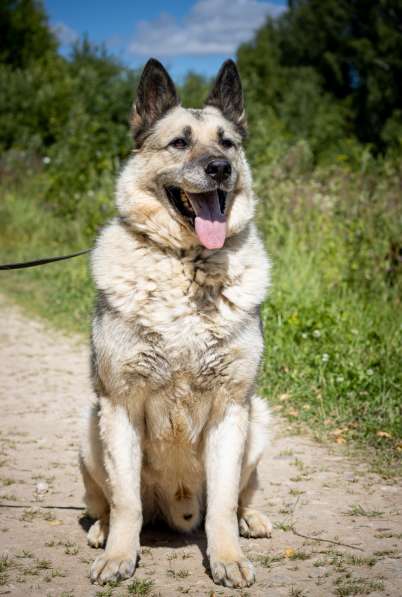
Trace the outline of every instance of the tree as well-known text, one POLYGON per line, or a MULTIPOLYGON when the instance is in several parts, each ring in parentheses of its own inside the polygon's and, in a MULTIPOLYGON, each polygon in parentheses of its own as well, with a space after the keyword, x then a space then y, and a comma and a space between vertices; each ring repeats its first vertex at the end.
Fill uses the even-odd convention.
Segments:
POLYGON ((179 88, 179 93, 183 106, 191 108, 201 108, 208 95, 210 85, 210 81, 204 77, 191 71, 187 73, 187 74, 183 83, 179 88))
POLYGON ((15 68, 25 68, 34 62, 55 54, 57 49, 57 40, 49 28, 47 17, 42 4, 39 0, 2 0, 0 4, 0 62, 8 64, 15 68))
POLYGON ((318 83, 317 92, 332 97, 333 103, 348 115, 348 128, 362 142, 371 144, 378 150, 386 149, 387 144, 401 142, 402 136, 402 0, 296 0, 292 0, 286 13, 276 21, 269 20, 257 33, 253 41, 240 47, 238 54, 239 63, 257 103, 266 102, 278 112, 281 104, 296 89, 291 80, 306 68, 313 72, 318 83))

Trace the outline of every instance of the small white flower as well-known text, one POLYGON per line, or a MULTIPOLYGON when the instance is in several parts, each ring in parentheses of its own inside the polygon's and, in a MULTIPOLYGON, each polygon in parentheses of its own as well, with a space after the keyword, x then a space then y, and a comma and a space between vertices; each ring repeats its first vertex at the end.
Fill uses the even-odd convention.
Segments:
POLYGON ((344 381, 344 377, 340 375, 341 376, 337 376, 336 378, 336 382, 341 383, 344 381))
POLYGON ((326 363, 326 361, 327 363, 329 359, 329 355, 327 353, 323 353, 322 358, 322 362, 326 363))
POLYGON ((305 339, 308 337, 308 334, 306 333, 302 333, 301 336, 304 340, 305 339))
POLYGON ((44 156, 42 161, 43 161, 44 164, 47 165, 51 162, 51 158, 48 156, 44 156))
POLYGON ((320 338, 321 336, 321 332, 318 330, 314 330, 312 334, 314 338, 320 338))
POLYGON ((370 376, 374 375, 374 372, 371 368, 367 370, 367 375, 370 376))

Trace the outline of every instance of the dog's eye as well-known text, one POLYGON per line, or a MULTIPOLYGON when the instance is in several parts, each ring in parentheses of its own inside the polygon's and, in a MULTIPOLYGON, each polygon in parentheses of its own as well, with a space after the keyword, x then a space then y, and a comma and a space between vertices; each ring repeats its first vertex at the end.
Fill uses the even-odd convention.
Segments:
POLYGON ((183 138, 177 138, 172 141, 171 141, 169 145, 174 147, 177 149, 185 149, 188 145, 187 141, 183 138))
POLYGON ((226 149, 229 149, 235 146, 235 144, 230 139, 226 138, 222 138, 220 141, 221 146, 226 149))

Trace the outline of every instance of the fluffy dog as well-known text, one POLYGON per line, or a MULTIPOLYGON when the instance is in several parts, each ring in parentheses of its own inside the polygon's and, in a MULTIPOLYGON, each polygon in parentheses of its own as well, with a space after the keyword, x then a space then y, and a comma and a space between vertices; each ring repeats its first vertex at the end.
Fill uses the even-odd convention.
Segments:
POLYGON ((256 578, 252 565, 242 553, 238 537, 270 537, 271 527, 268 517, 249 506, 257 485, 257 466, 265 444, 269 415, 264 402, 255 395, 256 379, 263 346, 259 309, 268 285, 269 264, 253 222, 256 200, 252 190, 252 179, 242 146, 246 128, 241 82, 234 61, 224 62, 203 110, 184 109, 179 102, 173 82, 161 64, 152 58, 143 69, 133 113, 132 126, 136 147, 117 182, 116 201, 119 215, 102 230, 93 253, 92 270, 98 293, 92 333, 92 379, 97 399, 91 408, 80 457, 88 511, 95 521, 87 537, 93 547, 107 546, 91 567, 91 579, 101 584, 133 575, 140 546, 140 533, 143 523, 162 516, 172 528, 189 533, 205 519, 210 567, 214 582, 231 587, 250 586, 256 578))

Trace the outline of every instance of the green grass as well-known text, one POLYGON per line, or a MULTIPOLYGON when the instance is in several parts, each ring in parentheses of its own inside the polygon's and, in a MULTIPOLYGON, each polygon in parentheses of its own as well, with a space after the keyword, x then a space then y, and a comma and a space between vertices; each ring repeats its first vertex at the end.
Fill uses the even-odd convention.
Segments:
POLYGON ((154 584, 152 580, 144 579, 134 579, 127 587, 128 594, 131 595, 145 596, 150 594, 154 584))
POLYGON ((317 173, 308 179, 269 178, 261 172, 257 189, 263 200, 260 211, 260 226, 273 262, 273 282, 271 294, 262 311, 266 340, 266 347, 261 380, 262 392, 278 411, 289 418, 298 429, 312 429, 317 437, 343 443, 375 448, 378 456, 395 463, 400 459, 402 430, 401 401, 402 390, 401 363, 402 320, 401 313, 402 264, 395 265, 392 256, 395 245, 400 248, 400 231, 402 224, 402 203, 400 195, 400 173, 382 171, 368 175, 352 174, 344 171, 317 173))
MULTIPOLYGON (((0 272, 0 290, 13 298, 31 312, 45 318, 55 326, 70 331, 88 334, 93 298, 93 291, 88 272, 88 256, 83 256, 70 260, 30 269, 0 272)), ((21 189, 17 191, 0 191, 0 263, 30 260, 37 258, 66 254, 92 245, 81 229, 79 222, 57 218, 49 208, 45 208, 40 204, 41 190, 34 182, 31 189, 21 189)))
MULTIPOLYGON (((401 313, 402 265, 394 256, 401 246, 402 204, 400 193, 401 172, 396 165, 373 165, 370 173, 328 170, 293 179, 272 167, 260 168, 256 177, 256 190, 260 196, 259 225, 273 263, 272 290, 262 310, 267 345, 261 375, 261 392, 280 413, 289 418, 295 429, 312 431, 319 439, 364 449, 371 461, 380 463, 382 474, 388 474, 401 459, 402 439, 401 397, 402 393, 401 367, 402 321, 401 313)), ((0 187, 0 261, 4 262, 65 253, 89 247, 95 238, 77 216, 76 220, 57 218, 50 206, 42 204, 42 179, 32 177, 24 187, 0 187)), ((33 313, 40 315, 58 327, 87 335, 94 295, 88 272, 87 257, 80 257, 73 260, 27 270, 0 272, 1 290, 33 313)), ((91 210, 90 200, 79 209, 91 210)))
POLYGON ((361 517, 376 518, 380 517, 384 515, 384 512, 375 510, 366 510, 359 504, 350 507, 344 514, 349 516, 356 517, 361 517))
POLYGON ((380 579, 374 579, 374 580, 363 578, 341 578, 336 581, 335 595, 339 597, 347 597, 353 595, 368 595, 373 592, 382 592, 384 589, 384 582, 380 579))
POLYGON ((9 576, 8 574, 8 570, 13 566, 13 562, 10 559, 7 554, 0 556, 0 586, 7 584, 9 576))
POLYGON ((277 563, 282 561, 285 557, 285 555, 281 554, 275 554, 271 555, 260 555, 256 556, 256 561, 262 566, 266 568, 271 568, 277 563))

